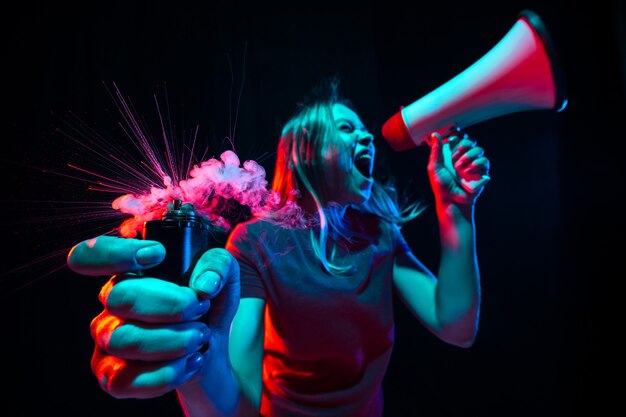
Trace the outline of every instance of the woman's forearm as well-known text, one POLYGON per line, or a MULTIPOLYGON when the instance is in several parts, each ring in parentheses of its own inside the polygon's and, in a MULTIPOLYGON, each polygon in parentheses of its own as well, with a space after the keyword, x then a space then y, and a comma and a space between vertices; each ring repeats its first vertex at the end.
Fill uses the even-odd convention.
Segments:
POLYGON ((476 250, 473 206, 460 206, 452 204, 437 206, 437 212, 440 229, 441 255, 435 299, 437 317, 447 340, 460 346, 471 346, 476 335, 480 304, 480 281, 476 250))
POLYGON ((193 380, 177 389, 178 398, 186 417, 258 417, 259 410, 247 396, 241 382, 238 379, 230 364, 228 357, 228 343, 215 341, 210 346, 211 351, 203 357, 207 362, 202 366, 201 375, 193 380))

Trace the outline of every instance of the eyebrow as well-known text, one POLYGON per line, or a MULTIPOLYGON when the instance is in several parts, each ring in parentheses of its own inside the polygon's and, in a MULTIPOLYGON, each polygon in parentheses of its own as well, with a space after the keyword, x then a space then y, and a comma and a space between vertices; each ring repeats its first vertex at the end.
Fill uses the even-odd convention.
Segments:
POLYGON ((361 131, 362 130, 367 130, 367 129, 363 123, 355 123, 355 121, 343 116, 338 117, 340 118, 335 119, 336 124, 337 123, 344 122, 348 122, 354 126, 359 127, 361 131))

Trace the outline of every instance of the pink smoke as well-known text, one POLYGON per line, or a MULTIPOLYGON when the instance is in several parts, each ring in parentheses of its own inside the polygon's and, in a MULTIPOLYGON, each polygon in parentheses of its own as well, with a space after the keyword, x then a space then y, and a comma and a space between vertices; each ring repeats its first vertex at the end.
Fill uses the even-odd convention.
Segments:
POLYGON ((189 172, 189 178, 175 185, 169 176, 163 176, 163 188, 151 187, 150 192, 141 195, 127 194, 116 198, 112 204, 113 208, 133 217, 124 221, 119 228, 120 234, 125 237, 135 237, 140 234, 145 221, 161 219, 174 199, 181 199, 183 203, 191 203, 198 214, 207 218, 213 225, 228 231, 233 225, 227 220, 229 213, 225 211, 233 209, 232 205, 220 203, 226 200, 234 199, 240 204, 249 208, 252 216, 257 216, 270 210, 279 199, 275 192, 267 189, 266 173, 264 167, 252 160, 246 160, 241 167, 240 158, 233 151, 227 150, 221 154, 219 160, 212 158, 193 167, 189 172))

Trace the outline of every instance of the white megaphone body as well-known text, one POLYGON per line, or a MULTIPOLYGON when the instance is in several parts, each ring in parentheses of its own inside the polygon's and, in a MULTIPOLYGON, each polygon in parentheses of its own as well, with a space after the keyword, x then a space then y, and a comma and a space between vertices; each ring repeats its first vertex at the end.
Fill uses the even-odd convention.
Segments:
POLYGON ((461 129, 485 120, 516 112, 540 109, 549 109, 560 111, 565 108, 567 101, 555 51, 550 36, 538 15, 531 11, 525 10, 519 14, 518 20, 501 41, 479 60, 452 79, 411 104, 402 108, 382 126, 382 135, 395 151, 407 150, 428 143, 431 132, 442 132, 454 128, 461 129))

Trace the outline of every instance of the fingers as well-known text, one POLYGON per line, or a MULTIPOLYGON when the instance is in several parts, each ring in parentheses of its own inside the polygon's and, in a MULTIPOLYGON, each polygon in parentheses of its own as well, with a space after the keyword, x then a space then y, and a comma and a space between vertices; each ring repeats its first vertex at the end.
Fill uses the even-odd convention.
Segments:
POLYGON ((240 274, 239 264, 227 250, 220 248, 214 248, 204 253, 197 263, 190 280, 190 287, 197 291, 200 297, 207 297, 211 299, 211 306, 208 316, 208 324, 214 333, 228 337, 231 323, 239 304, 240 292, 240 274))
POLYGON ((110 313, 123 319, 141 321, 147 323, 171 323, 194 320, 202 316, 210 307, 210 300, 199 300, 197 294, 191 288, 155 278, 120 276, 115 276, 102 288, 99 298, 102 303, 110 313))
MULTIPOLYGON (((140 269, 154 263, 142 263, 141 250, 153 248, 157 242, 103 237, 75 245, 68 257, 68 264, 77 272, 93 274, 117 273, 101 289, 100 300, 106 309, 91 322, 91 333, 96 345, 91 366, 103 390, 117 398, 151 398, 165 394, 193 377, 202 365, 203 357, 199 352, 213 337, 227 336, 239 302, 239 264, 225 249, 210 249, 196 263, 189 287, 150 277, 141 277, 118 273, 125 270, 140 269), (208 324, 196 320, 206 314, 210 307, 208 324)), ((150 261, 163 259, 158 252, 162 247, 158 245, 156 256, 151 256, 150 261)))
POLYGON ((477 179, 483 176, 488 174, 490 166, 489 160, 486 157, 482 156, 474 160, 468 165, 463 169, 463 177, 472 177, 473 179, 477 179))
POLYGON ((477 145, 477 141, 465 135, 457 142, 452 154, 452 158, 455 163, 465 155, 469 151, 473 149, 483 149, 476 146, 477 145))
POLYGON ((152 267, 161 262, 165 256, 165 249, 159 242, 146 240, 120 238, 111 236, 100 236, 82 242, 74 246, 68 254, 67 265, 75 272, 86 275, 110 275, 130 271, 138 271, 152 267))
POLYGON ((92 275, 115 274, 103 287, 99 298, 106 309, 91 322, 92 337, 96 344, 91 366, 103 390, 117 398, 153 398, 169 392, 195 376, 203 364, 202 348, 210 341, 228 337, 231 323, 239 304, 239 264, 227 250, 219 248, 208 250, 196 263, 188 287, 148 276, 139 277, 122 271, 145 269, 161 261, 164 254, 161 245, 155 242, 107 237, 101 237, 75 245, 68 257, 68 264, 75 271, 92 275), (147 258, 141 256, 144 249, 151 250, 157 250, 147 258), (209 318, 204 322, 196 320, 205 315, 209 318))
POLYGON ((455 129, 451 129, 443 133, 436 131, 431 133, 428 142, 431 147, 428 166, 428 170, 435 170, 438 165, 446 165, 450 164, 449 169, 453 169, 450 156, 452 151, 457 149, 461 145, 467 145, 470 141, 465 133, 455 129))
POLYGON ((467 168, 472 164, 474 160, 484 155, 484 150, 480 147, 477 146, 467 150, 466 152, 459 156, 457 156, 456 161, 453 155, 452 159, 455 170, 459 171, 459 172, 463 171, 467 168))
POLYGON ((116 398, 153 398, 166 394, 190 379, 194 376, 203 363, 202 355, 198 352, 170 361, 154 362, 126 360, 111 356, 96 346, 91 363, 92 371, 96 376, 101 387, 104 391, 116 398))
POLYGON ((204 363, 200 350, 209 342, 210 330, 206 325, 198 321, 164 325, 153 325, 123 320, 105 310, 91 322, 91 333, 96 345, 92 359, 92 371, 96 376, 103 390, 117 398, 150 398, 159 396, 171 391, 194 376, 204 363))
POLYGON ((239 283, 239 264, 227 250, 220 248, 214 248, 205 252, 198 261, 191 276, 189 285, 196 291, 200 293, 200 297, 212 298, 216 296, 228 282, 235 280, 239 283))
MULTIPOLYGON (((443 132, 434 132, 430 137, 431 150, 428 167, 431 178, 435 178, 433 189, 435 192, 443 190, 439 195, 444 195, 452 190, 450 178, 460 185, 467 197, 476 198, 490 179, 489 174, 490 164, 489 159, 484 156, 484 149, 477 145, 476 140, 468 136, 465 132, 458 130, 443 132)), ((459 198, 464 198, 459 193, 459 198)))
POLYGON ((198 321, 157 326, 144 323, 127 321, 112 315, 105 310, 91 322, 91 334, 93 339, 98 347, 109 354, 125 360, 160 361, 176 359, 196 352, 209 342, 210 330, 204 323, 198 321))
POLYGON ((480 176, 487 175, 490 165, 489 160, 484 155, 484 149, 476 144, 478 143, 473 139, 466 135, 460 141, 452 153, 452 162, 456 171, 470 175, 474 174, 480 176))

